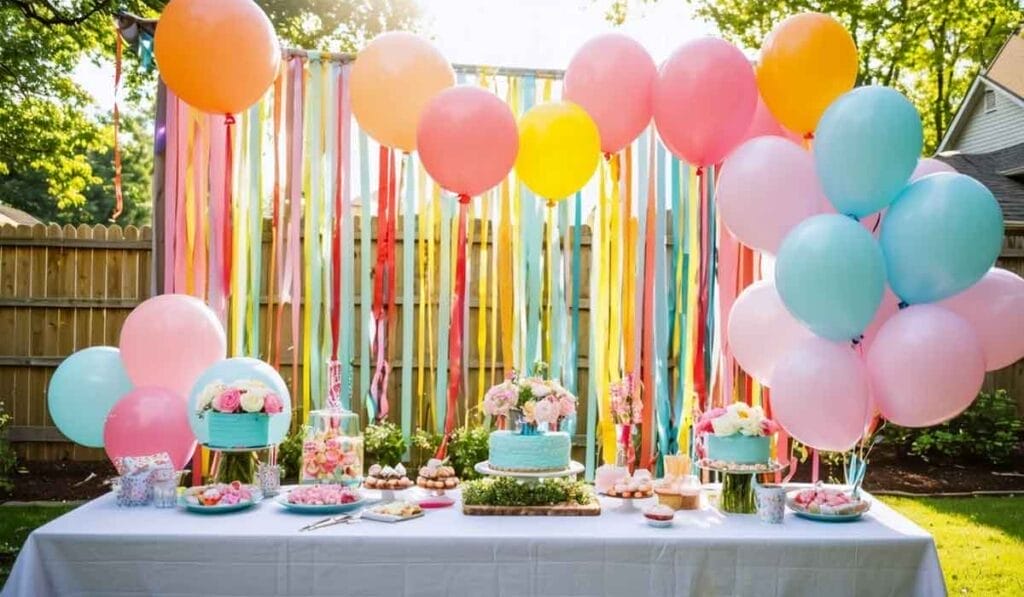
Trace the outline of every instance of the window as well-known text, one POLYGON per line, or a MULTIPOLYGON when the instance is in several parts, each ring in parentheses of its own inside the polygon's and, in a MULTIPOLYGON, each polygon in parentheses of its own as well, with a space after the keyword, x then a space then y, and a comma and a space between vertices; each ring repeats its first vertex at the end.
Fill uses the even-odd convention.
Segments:
POLYGON ((985 91, 984 96, 984 111, 987 113, 992 112, 996 110, 996 100, 995 91, 990 89, 985 91))

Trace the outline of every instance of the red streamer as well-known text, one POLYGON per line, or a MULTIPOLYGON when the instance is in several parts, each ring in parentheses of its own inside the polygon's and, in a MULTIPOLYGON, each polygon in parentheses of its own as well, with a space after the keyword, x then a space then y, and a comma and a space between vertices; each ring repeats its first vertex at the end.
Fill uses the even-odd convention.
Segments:
POLYGON ((693 378, 698 407, 700 412, 706 411, 708 404, 707 375, 704 364, 704 358, 706 339, 707 302, 707 280, 708 276, 707 257, 709 236, 708 232, 708 210, 706 192, 706 176, 703 168, 698 166, 697 171, 699 189, 698 200, 700 235, 700 257, 699 264, 696 336, 693 357, 693 378))
POLYGON ((463 347, 466 274, 466 255, 469 196, 459 195, 460 208, 459 215, 455 283, 451 312, 449 340, 449 368, 447 408, 443 440, 437 451, 436 457, 441 459, 445 457, 449 437, 454 429, 456 420, 457 402, 461 384, 463 347))
POLYGON ((387 397, 387 389, 390 370, 390 365, 387 360, 388 328, 389 318, 395 314, 395 307, 391 281, 394 271, 395 224, 396 220, 395 207, 395 168, 394 153, 392 149, 381 146, 379 156, 378 227, 378 249, 374 280, 373 315, 378 327, 374 339, 374 346, 377 356, 376 371, 371 382, 370 395, 377 408, 376 419, 381 420, 386 419, 389 409, 387 397))
POLYGON ((337 84, 338 88, 336 109, 338 114, 335 140, 337 160, 334 183, 334 216, 332 226, 331 268, 331 321, 332 349, 331 360, 336 358, 339 350, 340 320, 341 266, 341 238, 342 222, 345 216, 342 200, 343 188, 343 169, 344 161, 342 156, 343 146, 343 140, 348 132, 345 127, 344 119, 339 116, 343 113, 343 106, 345 90, 343 84, 344 78, 340 70, 337 76, 337 84))

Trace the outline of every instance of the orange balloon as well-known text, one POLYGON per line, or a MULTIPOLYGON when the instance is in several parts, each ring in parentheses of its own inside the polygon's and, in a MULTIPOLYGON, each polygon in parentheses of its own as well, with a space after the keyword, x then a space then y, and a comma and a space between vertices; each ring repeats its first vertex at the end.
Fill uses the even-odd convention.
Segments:
POLYGON ((172 91, 185 102, 202 111, 217 114, 233 114, 243 111, 259 100, 274 81, 280 64, 281 52, 272 24, 262 9, 251 0, 171 0, 165 7, 157 26, 154 42, 154 50, 161 77, 172 91))
POLYGON ((388 32, 377 36, 357 56, 350 73, 350 92, 353 113, 361 128, 382 145, 410 152, 416 149, 416 136, 420 115, 429 100, 439 92, 455 84, 454 72, 446 59, 429 41, 408 32, 388 32))
POLYGON ((852 88, 856 80, 858 68, 858 52, 851 35, 840 23, 830 16, 812 11, 789 17, 776 26, 763 42, 756 70, 760 94, 773 115, 787 129, 803 134, 813 133, 822 114, 835 99, 852 88))

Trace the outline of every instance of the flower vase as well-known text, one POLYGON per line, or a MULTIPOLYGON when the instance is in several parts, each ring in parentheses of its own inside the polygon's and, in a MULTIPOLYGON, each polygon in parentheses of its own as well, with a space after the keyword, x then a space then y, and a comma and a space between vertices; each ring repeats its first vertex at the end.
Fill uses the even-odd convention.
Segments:
POLYGON ((756 512, 756 503, 754 489, 754 474, 732 473, 725 472, 723 476, 722 487, 719 502, 720 511, 737 514, 752 514, 756 512))
POLYGON ((615 465, 621 467, 628 467, 632 472, 635 456, 632 442, 633 424, 616 424, 615 426, 617 447, 615 465))
POLYGON ((520 435, 539 435, 543 432, 540 431, 536 422, 528 422, 522 410, 518 409, 515 409, 510 412, 513 418, 513 432, 520 435))

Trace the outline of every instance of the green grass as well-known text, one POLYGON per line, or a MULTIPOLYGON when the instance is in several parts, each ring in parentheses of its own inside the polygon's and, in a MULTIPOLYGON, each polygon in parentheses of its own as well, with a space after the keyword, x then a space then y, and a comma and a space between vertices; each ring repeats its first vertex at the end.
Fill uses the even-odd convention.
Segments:
MULTIPOLYGON (((1024 498, 908 498, 884 497, 884 501, 934 535, 950 595, 1024 596, 1024 498)), ((33 529, 70 510, 72 506, 0 507, 0 586, 5 582, 18 551, 28 535, 33 529)))

